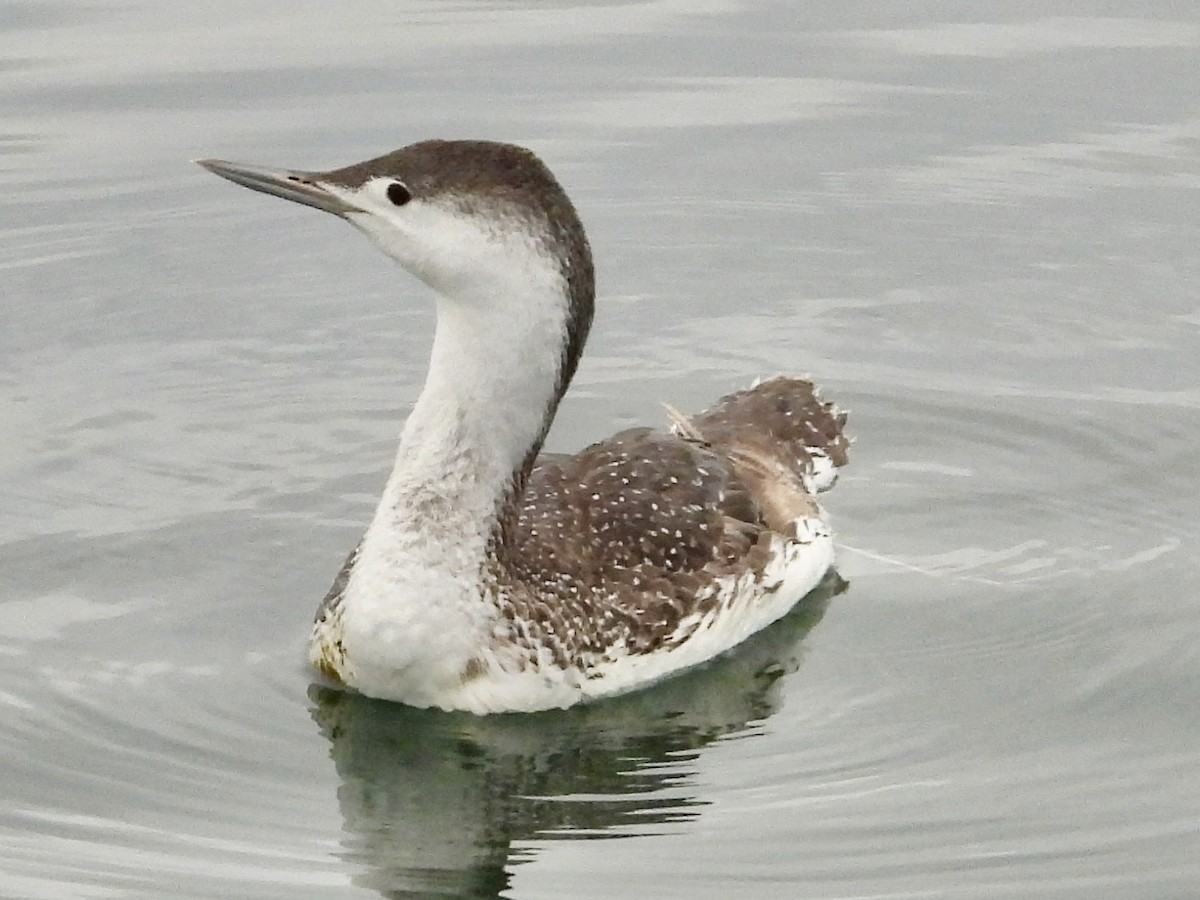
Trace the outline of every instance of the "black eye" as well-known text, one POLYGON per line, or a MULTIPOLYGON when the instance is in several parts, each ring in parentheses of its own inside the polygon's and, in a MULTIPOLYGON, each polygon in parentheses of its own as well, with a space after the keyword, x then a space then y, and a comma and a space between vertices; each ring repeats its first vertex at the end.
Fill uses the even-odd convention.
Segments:
POLYGON ((389 200, 396 206, 402 206, 408 203, 412 198, 412 194, 408 188, 403 184, 399 182, 392 182, 387 188, 386 193, 389 200))

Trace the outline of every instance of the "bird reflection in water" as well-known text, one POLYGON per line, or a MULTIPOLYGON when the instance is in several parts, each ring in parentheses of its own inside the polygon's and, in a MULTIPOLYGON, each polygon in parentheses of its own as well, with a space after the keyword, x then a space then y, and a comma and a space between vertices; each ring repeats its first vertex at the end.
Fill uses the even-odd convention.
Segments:
POLYGON ((344 821, 343 857, 358 871, 353 881, 388 898, 447 897, 497 898, 508 889, 513 867, 535 858, 534 841, 631 837, 662 832, 698 816, 708 801, 695 793, 694 777, 701 750, 715 739, 754 729, 775 712, 780 702, 779 678, 799 668, 802 638, 820 621, 830 600, 848 585, 833 571, 785 618, 712 663, 647 690, 568 710, 486 716, 416 709, 314 685, 310 691, 313 717, 326 737, 341 783, 337 796, 344 821))

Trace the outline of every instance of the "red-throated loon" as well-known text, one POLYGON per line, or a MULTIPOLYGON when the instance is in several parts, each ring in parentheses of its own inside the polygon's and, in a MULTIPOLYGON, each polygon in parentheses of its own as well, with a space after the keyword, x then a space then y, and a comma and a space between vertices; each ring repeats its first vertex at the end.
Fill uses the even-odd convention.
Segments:
POLYGON ((845 414, 820 399, 809 380, 776 377, 726 397, 690 419, 670 410, 671 430, 630 429, 569 456, 538 454, 580 356, 594 313, 593 265, 585 232, 570 200, 546 166, 526 148, 485 141, 425 141, 362 163, 324 172, 298 172, 203 159, 199 164, 234 183, 333 213, 356 226, 436 293, 437 323, 426 383, 402 431, 397 460, 373 519, 317 612, 309 657, 323 676, 370 696, 477 713, 542 710, 637 689, 716 656, 782 616, 821 579, 834 560, 831 529, 814 493, 831 485, 846 459, 845 414))

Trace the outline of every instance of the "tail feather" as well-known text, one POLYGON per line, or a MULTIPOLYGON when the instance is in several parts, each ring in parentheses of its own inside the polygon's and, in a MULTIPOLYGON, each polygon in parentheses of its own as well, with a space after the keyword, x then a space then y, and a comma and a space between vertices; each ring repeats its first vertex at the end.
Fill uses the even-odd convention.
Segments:
POLYGON ((823 400, 810 380, 779 376, 756 383, 753 387, 724 397, 707 410, 689 418, 668 407, 673 429, 681 438, 702 442, 728 457, 739 468, 750 466, 761 471, 764 466, 775 471, 777 477, 789 471, 812 490, 825 490, 836 481, 836 470, 848 462, 849 438, 843 433, 847 415, 832 403, 823 400))

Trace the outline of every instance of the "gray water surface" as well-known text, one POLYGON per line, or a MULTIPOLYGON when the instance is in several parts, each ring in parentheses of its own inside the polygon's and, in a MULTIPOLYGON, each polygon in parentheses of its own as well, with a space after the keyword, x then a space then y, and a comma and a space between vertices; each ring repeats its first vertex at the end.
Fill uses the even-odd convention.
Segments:
POLYGON ((671 0, 590 4, 505 2, 109 4, 53 1, 0 5, 0 695, 0 896, 18 898, 501 896, 516 898, 1200 897, 1200 420, 1200 12, 1187 4, 896 2, 861 4, 671 0), (423 372, 433 321, 426 291, 330 217, 231 188, 188 162, 207 155, 310 169, 347 164, 425 137, 485 137, 529 144, 559 173, 588 226, 599 267, 600 307, 589 350, 549 440, 567 451, 631 424, 662 421, 661 400, 690 411, 762 374, 809 373, 852 414, 853 463, 826 501, 839 531, 839 576, 732 657, 654 690, 579 710, 488 719, 408 709, 311 687, 302 652, 311 613, 368 518, 423 372))

